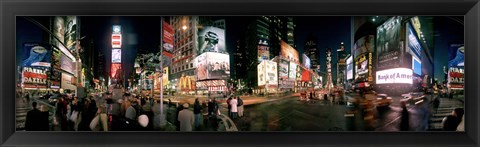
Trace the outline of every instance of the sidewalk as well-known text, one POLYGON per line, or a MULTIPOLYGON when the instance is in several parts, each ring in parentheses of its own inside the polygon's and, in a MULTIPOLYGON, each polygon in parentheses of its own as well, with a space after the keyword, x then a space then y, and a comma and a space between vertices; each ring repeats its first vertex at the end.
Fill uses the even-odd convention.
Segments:
MULTIPOLYGON (((268 97, 254 96, 241 96, 239 97, 243 100, 244 106, 258 104, 271 101, 279 100, 296 96, 300 96, 300 94, 298 93, 294 93, 290 94, 281 96, 272 96, 268 97)), ((177 103, 181 104, 186 102, 190 104, 193 104, 196 98, 198 98, 200 102, 208 101, 208 98, 205 96, 200 97, 190 96, 178 96, 180 97, 175 96, 173 97, 164 97, 164 99, 163 101, 168 103, 168 99, 171 99, 172 103, 177 103)), ((226 100, 216 100, 219 101, 221 104, 226 106, 226 100)))

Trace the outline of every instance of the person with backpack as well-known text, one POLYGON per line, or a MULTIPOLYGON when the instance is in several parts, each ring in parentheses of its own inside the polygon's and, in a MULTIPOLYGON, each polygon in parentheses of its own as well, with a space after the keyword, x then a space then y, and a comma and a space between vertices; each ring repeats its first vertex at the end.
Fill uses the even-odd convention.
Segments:
POLYGON ((237 95, 238 102, 237 107, 238 105, 238 117, 243 117, 244 108, 243 99, 242 99, 238 96, 237 95))

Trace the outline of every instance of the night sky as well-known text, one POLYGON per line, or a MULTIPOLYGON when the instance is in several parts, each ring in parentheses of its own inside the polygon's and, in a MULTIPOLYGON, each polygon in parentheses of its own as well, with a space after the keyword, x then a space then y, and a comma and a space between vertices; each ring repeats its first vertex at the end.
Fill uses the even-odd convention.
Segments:
MULTIPOLYGON (((133 67, 134 59, 138 53, 146 53, 157 52, 160 40, 160 17, 156 16, 130 16, 124 17, 116 16, 112 17, 104 16, 87 16, 81 17, 81 36, 85 36, 85 40, 94 40, 96 50, 105 54, 106 69, 110 69, 111 53, 111 46, 110 42, 112 29, 112 25, 117 24, 122 26, 123 43, 122 46, 122 58, 123 68, 128 76, 132 73, 133 67)), ((321 71, 325 71, 325 49, 328 47, 332 49, 332 61, 337 61, 336 56, 340 42, 344 42, 348 53, 351 46, 350 17, 316 16, 293 17, 296 25, 295 32, 295 47, 301 55, 304 51, 305 38, 311 33, 318 38, 318 46, 320 59, 321 71)), ((448 61, 448 45, 451 43, 463 42, 464 38, 463 25, 445 17, 440 17, 433 20, 435 25, 434 30, 434 62, 439 63, 434 66, 435 78, 443 79, 442 68, 448 61)), ((214 17, 214 19, 220 19, 224 18, 226 21, 226 42, 227 48, 231 54, 235 47, 235 43, 245 31, 248 24, 253 17, 214 17)), ((17 65, 20 58, 18 48, 21 48, 21 42, 33 40, 40 37, 36 37, 30 33, 42 34, 37 31, 39 27, 34 27, 23 19, 17 19, 17 65), (18 37, 29 34, 27 37, 18 37)), ((336 63, 332 63, 332 70, 336 71, 336 63)), ((48 23, 48 16, 46 20, 40 20, 48 23)))

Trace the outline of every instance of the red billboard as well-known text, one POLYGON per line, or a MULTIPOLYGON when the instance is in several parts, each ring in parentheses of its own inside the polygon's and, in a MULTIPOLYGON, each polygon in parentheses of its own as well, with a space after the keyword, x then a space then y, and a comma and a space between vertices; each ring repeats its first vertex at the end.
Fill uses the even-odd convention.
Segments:
POLYGON ((302 81, 307 82, 309 82, 311 80, 310 73, 308 70, 303 70, 302 73, 302 81))
POLYGON ((163 21, 163 25, 162 29, 163 29, 162 33, 163 49, 165 55, 171 58, 173 57, 172 51, 173 53, 173 49, 174 39, 173 41, 174 30, 172 26, 166 22, 163 21))
POLYGON ((117 75, 117 72, 121 72, 121 64, 119 63, 115 63, 111 64, 111 71, 110 75, 111 74, 110 76, 113 78, 116 78, 119 73, 117 75))

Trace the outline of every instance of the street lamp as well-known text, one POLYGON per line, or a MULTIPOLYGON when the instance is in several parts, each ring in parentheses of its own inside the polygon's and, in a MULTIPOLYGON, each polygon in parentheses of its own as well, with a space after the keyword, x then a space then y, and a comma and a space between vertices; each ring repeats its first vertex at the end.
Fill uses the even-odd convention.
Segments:
POLYGON ((188 28, 186 25, 183 25, 182 28, 184 31, 188 28))

